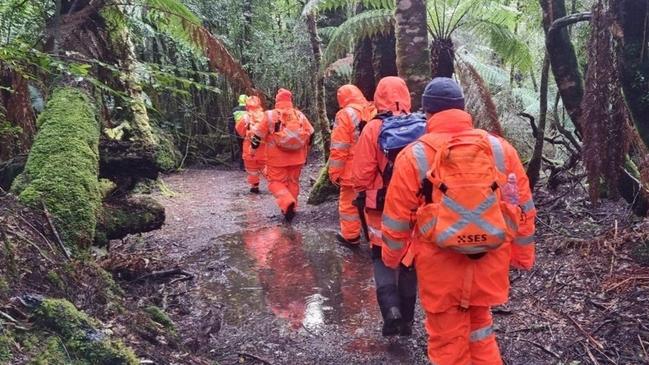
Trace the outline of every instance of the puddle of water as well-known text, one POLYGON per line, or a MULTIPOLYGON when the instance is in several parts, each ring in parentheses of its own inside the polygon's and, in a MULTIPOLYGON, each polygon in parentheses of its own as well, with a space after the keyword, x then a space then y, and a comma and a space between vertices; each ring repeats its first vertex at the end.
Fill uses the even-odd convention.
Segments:
POLYGON ((196 260, 208 266, 212 272, 207 284, 201 290, 223 303, 225 308, 224 319, 229 325, 238 325, 258 313, 269 312, 285 321, 295 330, 303 328, 312 333, 316 333, 331 325, 345 328, 347 332, 354 334, 359 328, 376 325, 378 310, 373 286, 370 260, 365 251, 352 252, 336 243, 333 232, 319 232, 308 230, 301 232, 287 226, 275 226, 218 237, 209 250, 202 252, 196 260))

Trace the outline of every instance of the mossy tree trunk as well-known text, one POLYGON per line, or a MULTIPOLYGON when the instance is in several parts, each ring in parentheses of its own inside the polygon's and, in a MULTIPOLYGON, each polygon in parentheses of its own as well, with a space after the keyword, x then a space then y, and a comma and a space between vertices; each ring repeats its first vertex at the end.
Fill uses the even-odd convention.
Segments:
POLYGON ((91 100, 86 93, 75 87, 67 86, 54 91, 43 112, 39 117, 37 123, 39 130, 28 158, 25 170, 14 183, 12 188, 22 202, 40 208, 44 202, 54 217, 64 243, 75 252, 88 247, 94 240, 96 222, 102 199, 98 185, 99 155, 98 148, 100 129, 91 100))
POLYGON ((328 166, 329 168, 328 162, 322 167, 319 173, 317 180, 312 189, 309 195, 307 203, 313 205, 318 205, 323 203, 331 197, 338 195, 340 189, 331 183, 328 173, 328 166))
POLYGON ((418 110, 421 104, 421 96, 426 85, 430 78, 430 70, 431 72, 428 42, 426 0, 397 0, 396 5, 395 14, 396 24, 395 28, 396 40, 397 69, 400 77, 404 79, 409 87, 412 99, 412 110, 418 110))
POLYGON ((321 66, 322 60, 322 52, 320 43, 320 39, 317 33, 316 13, 310 13, 306 18, 307 30, 313 54, 313 72, 314 78, 313 83, 315 90, 317 120, 315 122, 316 127, 319 131, 321 139, 324 161, 327 161, 329 157, 331 134, 329 122, 327 116, 325 94, 325 77, 321 66))

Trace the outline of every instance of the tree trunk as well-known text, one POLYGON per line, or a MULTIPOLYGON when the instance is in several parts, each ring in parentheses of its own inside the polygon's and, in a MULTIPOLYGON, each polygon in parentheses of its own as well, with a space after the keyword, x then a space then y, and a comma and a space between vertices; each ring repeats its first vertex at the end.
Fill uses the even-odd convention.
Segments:
MULTIPOLYGON (((383 78, 389 76, 397 76, 398 72, 396 64, 396 40, 393 26, 388 34, 378 34, 372 38, 372 59, 375 81, 377 84, 383 78)), ((369 95, 371 99, 374 95, 369 95)))
POLYGON ((327 119, 324 80, 324 73, 321 67, 322 52, 319 38, 317 32, 316 15, 312 13, 306 17, 306 23, 313 54, 313 71, 314 79, 313 83, 315 91, 316 105, 317 115, 316 126, 319 130, 325 162, 329 157, 331 134, 329 122, 327 119))
POLYGON ((396 24, 395 28, 396 42, 397 67, 399 76, 405 80, 410 90, 412 101, 412 110, 418 110, 421 105, 421 96, 426 85, 430 78, 431 69, 429 56, 427 21, 426 0, 397 0, 396 4, 395 15, 396 24))
POLYGON ((0 63, 0 161, 5 161, 10 159, 19 154, 27 153, 30 147, 36 131, 35 120, 35 116, 32 109, 29 91, 27 81, 19 74, 8 68, 4 68, 0 63))
POLYGON ((39 208, 45 203, 53 217, 64 243, 75 252, 79 252, 88 247, 94 240, 97 213, 100 209, 101 199, 98 181, 98 146, 100 131, 92 99, 76 85, 57 89, 48 102, 44 112, 39 117, 39 130, 28 158, 25 170, 13 183, 12 189, 23 203, 39 208))
POLYGON ((376 86, 376 82, 374 76, 375 72, 373 67, 372 42, 371 38, 365 38, 356 44, 354 52, 353 63, 352 84, 356 85, 363 93, 368 100, 372 100, 376 86))
POLYGON ((536 140, 532 156, 527 169, 527 174, 532 192, 539 179, 542 162, 547 116, 548 82, 550 63, 547 51, 546 53, 542 68, 540 90, 540 103, 539 122, 536 131, 536 135, 534 136, 536 140))
POLYGON ((565 0, 539 0, 543 11, 543 25, 546 32, 546 48, 549 56, 553 74, 560 92, 563 104, 578 132, 581 133, 581 117, 582 113, 581 104, 584 92, 583 80, 579 67, 575 51, 570 39, 568 31, 565 27, 559 27, 549 31, 554 21, 566 16, 565 0))
POLYGON ((430 50, 431 54, 430 58, 431 62, 431 77, 452 77, 455 69, 454 64, 455 57, 454 42, 449 38, 434 38, 431 43, 430 50))
POLYGON ((619 75, 626 103, 630 111, 631 116, 644 143, 649 146, 649 29, 649 0, 613 0, 610 5, 614 18, 613 35, 616 41, 615 50, 619 75))
POLYGON ((317 205, 321 204, 325 202, 331 197, 337 196, 339 192, 339 188, 332 184, 329 177, 328 172, 329 163, 327 162, 320 171, 316 182, 312 188, 309 195, 307 203, 311 205, 317 205))

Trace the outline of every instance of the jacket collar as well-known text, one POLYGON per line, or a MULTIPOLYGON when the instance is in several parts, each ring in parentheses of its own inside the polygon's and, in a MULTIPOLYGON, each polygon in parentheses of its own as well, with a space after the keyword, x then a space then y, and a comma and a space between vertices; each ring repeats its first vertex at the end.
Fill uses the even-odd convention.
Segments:
POLYGON ((427 133, 452 133, 472 129, 474 128, 471 115, 463 110, 457 109, 449 109, 432 115, 428 120, 426 129, 427 133))

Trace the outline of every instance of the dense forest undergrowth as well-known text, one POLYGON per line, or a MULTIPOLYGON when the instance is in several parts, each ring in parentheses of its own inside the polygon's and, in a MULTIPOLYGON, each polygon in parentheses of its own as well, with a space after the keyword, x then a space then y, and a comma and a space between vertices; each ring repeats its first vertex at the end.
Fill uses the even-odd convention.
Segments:
POLYGON ((649 332, 646 305, 649 283, 649 43, 649 0, 254 0, 230 1, 196 0, 4 0, 0 4, 0 364, 6 364, 426 363, 426 336, 420 324, 411 338, 383 340, 366 247, 354 253, 333 242, 338 220, 335 202, 338 191, 329 180, 326 169, 338 87, 353 82, 370 100, 381 77, 398 76, 406 80, 416 110, 426 82, 436 76, 454 77, 460 84, 476 126, 505 137, 516 147, 535 190, 539 261, 531 272, 512 271, 511 303, 494 309, 499 342, 507 364, 636 364, 648 362, 649 332), (267 109, 278 87, 293 90, 294 102, 313 123, 317 133, 302 184, 303 205, 293 226, 282 225, 268 194, 249 196, 239 167, 240 150, 231 119, 239 94, 257 95, 267 109))

